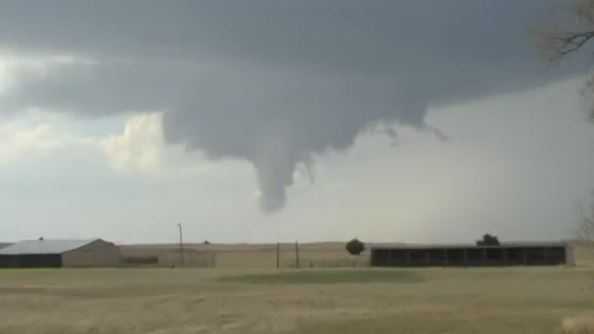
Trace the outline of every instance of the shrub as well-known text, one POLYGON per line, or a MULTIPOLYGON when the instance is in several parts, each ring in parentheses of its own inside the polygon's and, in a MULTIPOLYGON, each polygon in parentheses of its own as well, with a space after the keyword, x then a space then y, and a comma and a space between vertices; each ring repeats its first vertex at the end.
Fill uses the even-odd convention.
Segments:
POLYGON ((483 240, 479 240, 476 242, 477 246, 500 246, 500 243, 496 235, 485 234, 482 239, 483 240))
POLYGON ((355 238, 347 243, 346 246, 346 250, 352 255, 360 255, 365 249, 365 244, 359 240, 355 238))

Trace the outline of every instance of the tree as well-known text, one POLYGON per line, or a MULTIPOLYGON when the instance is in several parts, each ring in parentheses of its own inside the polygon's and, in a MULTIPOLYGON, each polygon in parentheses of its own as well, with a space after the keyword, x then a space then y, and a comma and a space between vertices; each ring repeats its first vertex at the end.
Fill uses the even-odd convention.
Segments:
POLYGON ((586 241, 594 241, 594 219, 591 214, 587 216, 584 216, 582 221, 578 229, 577 233, 578 239, 586 241))
MULTIPOLYGON (((547 42, 547 50, 553 52, 553 59, 560 59, 570 54, 580 50, 589 44, 594 44, 594 0, 578 0, 575 13, 577 18, 575 29, 555 32, 547 35, 545 39, 547 42)), ((578 240, 594 241, 594 201, 587 210, 581 209, 581 222, 578 227, 577 232, 578 240)), ((588 85, 591 89, 594 88, 594 78, 589 81, 588 85)), ((591 117, 594 121, 594 107, 591 111, 591 117)))
MULTIPOLYGON (((577 18, 575 29, 555 32, 547 35, 547 49, 553 52, 553 59, 561 59, 567 55, 580 50, 589 44, 594 44, 594 0, 578 0, 575 13, 577 18)), ((577 236, 579 240, 594 241, 594 201, 587 210, 581 209, 581 221, 577 230, 577 236)), ((590 89, 594 89, 594 78, 589 80, 588 85, 590 89)), ((594 121, 594 106, 589 117, 594 121)))
POLYGON ((548 51, 552 51, 552 59, 559 59, 565 56, 581 49, 594 40, 594 0, 578 0, 575 12, 577 20, 575 26, 569 29, 565 29, 544 35, 546 43, 545 47, 548 51))
POLYGON ((365 249, 365 244, 356 238, 347 243, 346 246, 346 250, 352 255, 360 255, 365 249))
POLYGON ((496 235, 485 234, 482 239, 483 240, 478 240, 476 243, 477 246, 500 246, 500 243, 496 235))
POLYGON ((594 241, 594 201, 587 210, 581 209, 581 222, 578 227, 577 232, 577 236, 579 240, 588 241, 594 241))

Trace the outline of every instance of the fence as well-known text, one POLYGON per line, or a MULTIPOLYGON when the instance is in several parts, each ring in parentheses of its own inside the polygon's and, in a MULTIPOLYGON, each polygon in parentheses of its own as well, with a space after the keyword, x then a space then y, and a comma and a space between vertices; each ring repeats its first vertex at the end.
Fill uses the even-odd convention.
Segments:
POLYGON ((474 247, 470 246, 462 247, 451 246, 445 247, 420 247, 398 248, 377 248, 371 250, 371 266, 398 266, 402 267, 411 266, 417 267, 422 266, 528 266, 551 265, 573 264, 571 248, 564 244, 544 244, 542 245, 508 245, 492 247, 474 247))

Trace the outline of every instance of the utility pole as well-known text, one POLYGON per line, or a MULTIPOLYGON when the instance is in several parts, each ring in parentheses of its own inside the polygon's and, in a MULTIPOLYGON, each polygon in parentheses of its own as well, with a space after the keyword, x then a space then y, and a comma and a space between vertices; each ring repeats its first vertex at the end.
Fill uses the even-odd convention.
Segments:
POLYGON ((180 258, 180 262, 181 266, 184 266, 184 255, 183 236, 183 230, 181 222, 176 225, 178 226, 179 234, 179 246, 180 258))

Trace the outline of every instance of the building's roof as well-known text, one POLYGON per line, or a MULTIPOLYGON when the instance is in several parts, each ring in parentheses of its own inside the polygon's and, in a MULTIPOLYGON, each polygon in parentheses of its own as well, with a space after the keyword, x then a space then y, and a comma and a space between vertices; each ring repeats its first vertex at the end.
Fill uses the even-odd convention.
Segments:
POLYGON ((49 240, 41 239, 39 240, 28 240, 19 242, 4 248, 0 248, 0 255, 15 255, 38 254, 61 254, 85 246, 100 239, 76 240, 49 240))
POLYGON ((510 242, 506 243, 503 243, 499 246, 478 246, 475 244, 402 244, 393 246, 388 244, 373 247, 370 249, 440 249, 449 249, 472 248, 483 248, 506 247, 564 247, 569 244, 566 242, 510 242))

